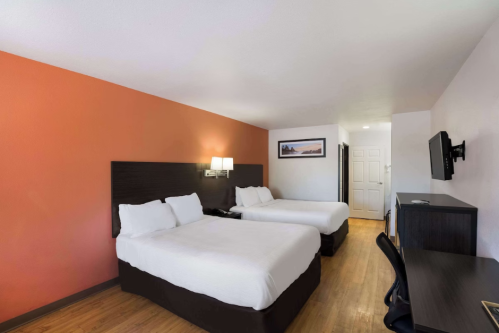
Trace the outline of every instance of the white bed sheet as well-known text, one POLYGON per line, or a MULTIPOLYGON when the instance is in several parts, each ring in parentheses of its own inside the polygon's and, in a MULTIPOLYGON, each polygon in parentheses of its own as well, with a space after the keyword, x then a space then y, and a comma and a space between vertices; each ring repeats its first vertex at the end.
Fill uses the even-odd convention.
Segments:
POLYGON ((278 222, 309 225, 316 227, 320 233, 328 235, 338 230, 343 223, 349 216, 349 208, 346 203, 338 202, 322 202, 294 200, 277 199, 272 201, 255 205, 250 207, 235 206, 230 209, 232 211, 242 213, 242 218, 246 220, 268 222, 278 222))
POLYGON ((307 269, 320 247, 320 236, 316 229, 312 227, 279 223, 264 223, 206 216, 201 220, 184 226, 152 233, 132 239, 124 235, 118 235, 116 245, 118 258, 143 271, 194 292, 207 295, 229 304, 253 308, 259 310, 267 308, 307 269))

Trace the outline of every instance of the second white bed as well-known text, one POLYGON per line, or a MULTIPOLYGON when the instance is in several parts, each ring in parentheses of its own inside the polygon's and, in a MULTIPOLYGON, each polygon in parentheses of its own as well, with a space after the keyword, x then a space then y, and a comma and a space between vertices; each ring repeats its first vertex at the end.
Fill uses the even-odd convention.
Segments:
POLYGON ((349 208, 347 204, 340 202, 324 202, 276 199, 271 201, 254 205, 250 207, 236 206, 229 210, 242 213, 242 218, 247 220, 267 222, 267 221, 297 224, 309 225, 318 229, 320 233, 328 235, 338 230, 346 219, 349 217, 349 208))
POLYGON ((267 308, 308 268, 320 246, 320 236, 316 229, 309 226, 275 223, 266 223, 205 216, 202 220, 172 229, 155 232, 134 238, 123 235, 118 235, 116 245, 118 258, 143 271, 194 292, 207 295, 229 304, 253 308, 259 310, 267 308))

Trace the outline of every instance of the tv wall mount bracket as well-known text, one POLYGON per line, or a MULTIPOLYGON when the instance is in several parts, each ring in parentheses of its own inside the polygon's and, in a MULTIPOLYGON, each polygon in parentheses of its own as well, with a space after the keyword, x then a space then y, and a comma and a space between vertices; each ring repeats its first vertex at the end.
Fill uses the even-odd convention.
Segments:
POLYGON ((457 162, 458 157, 461 157, 463 160, 464 162, 465 158, 465 143, 464 139, 461 145, 451 146, 450 156, 454 159, 454 162, 457 162))

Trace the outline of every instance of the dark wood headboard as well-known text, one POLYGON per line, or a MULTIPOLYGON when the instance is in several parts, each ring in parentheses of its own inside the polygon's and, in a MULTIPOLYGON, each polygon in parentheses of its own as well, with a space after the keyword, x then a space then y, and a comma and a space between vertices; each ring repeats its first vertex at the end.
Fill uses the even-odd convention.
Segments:
POLYGON ((227 210, 235 205, 235 186, 243 187, 252 186, 263 186, 263 165, 236 164, 233 171, 229 173, 229 178, 203 177, 203 170, 211 168, 209 164, 193 163, 134 162, 126 162, 112 161, 111 166, 112 225, 112 234, 114 238, 119 235, 121 224, 119 217, 119 204, 140 204, 159 199, 164 202, 166 197, 186 195, 197 193, 205 211, 217 208, 227 210))

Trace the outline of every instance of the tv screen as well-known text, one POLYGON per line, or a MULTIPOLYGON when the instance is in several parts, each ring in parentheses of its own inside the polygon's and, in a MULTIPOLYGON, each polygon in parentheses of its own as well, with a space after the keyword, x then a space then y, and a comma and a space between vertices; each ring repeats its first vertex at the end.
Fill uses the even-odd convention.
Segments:
POLYGON ((441 131, 431 139, 429 141, 430 158, 431 166, 432 178, 439 180, 451 180, 453 172, 453 162, 450 155, 451 142, 446 131, 441 131))

